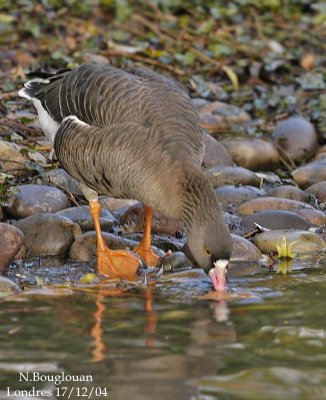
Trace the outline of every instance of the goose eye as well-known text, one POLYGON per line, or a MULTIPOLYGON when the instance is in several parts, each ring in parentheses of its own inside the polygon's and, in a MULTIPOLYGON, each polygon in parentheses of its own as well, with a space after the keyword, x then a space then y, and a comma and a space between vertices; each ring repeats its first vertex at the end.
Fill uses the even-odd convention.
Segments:
POLYGON ((209 257, 211 257, 212 254, 210 250, 206 248, 205 250, 205 254, 209 257))

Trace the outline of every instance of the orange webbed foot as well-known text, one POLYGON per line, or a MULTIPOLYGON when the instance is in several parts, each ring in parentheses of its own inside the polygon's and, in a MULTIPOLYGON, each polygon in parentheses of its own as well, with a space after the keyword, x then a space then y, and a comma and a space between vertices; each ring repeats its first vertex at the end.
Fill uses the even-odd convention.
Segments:
POLYGON ((97 262, 98 272, 103 275, 107 276, 111 278, 121 278, 130 280, 134 280, 136 277, 138 268, 141 264, 141 260, 137 256, 126 250, 111 250, 106 247, 98 251, 98 258, 97 262))
POLYGON ((151 247, 146 247, 141 243, 133 248, 133 251, 139 255, 145 263, 149 266, 157 266, 158 263, 160 258, 159 256, 155 254, 151 247))

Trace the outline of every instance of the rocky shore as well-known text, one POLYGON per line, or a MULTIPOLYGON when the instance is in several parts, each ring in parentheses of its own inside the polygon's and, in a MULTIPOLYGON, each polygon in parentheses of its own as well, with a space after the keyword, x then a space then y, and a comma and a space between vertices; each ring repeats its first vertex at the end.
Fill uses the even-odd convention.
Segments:
MULTIPOLYGON (((246 112, 219 102, 210 103, 197 98, 193 100, 200 109, 202 126, 205 130, 206 151, 203 164, 222 206, 225 218, 233 235, 234 245, 230 268, 231 275, 254 273, 259 271, 262 260, 270 266, 274 263, 279 250, 283 245, 283 256, 314 254, 325 250, 326 198, 326 147, 321 145, 315 128, 309 121, 300 116, 289 117, 276 123, 272 135, 238 136, 222 136, 218 133, 220 124, 250 124, 250 117, 246 112), (251 269, 243 269, 242 262, 254 262, 251 269)), ((17 179, 21 184, 12 185, 5 204, 0 209, 0 267, 3 273, 22 285, 24 280, 17 271, 24 265, 35 265, 63 269, 72 282, 77 281, 82 274, 93 270, 96 258, 96 238, 90 214, 77 182, 51 160, 51 148, 42 137, 35 137, 34 143, 39 150, 32 150, 18 140, 8 141, 0 139, 0 155, 1 179, 5 181, 17 179), (35 165, 40 165, 39 172, 35 175, 35 165), (79 264, 81 273, 76 275, 79 264), (31 162, 34 172, 31 176, 31 162)), ((105 239, 112 249, 131 248, 139 241, 143 227, 143 207, 137 200, 123 200, 102 196, 102 206, 101 223, 105 239)), ((181 223, 155 214, 153 228, 153 242, 158 255, 164 258, 163 273, 191 267, 182 252, 184 240, 184 231, 181 223), (174 254, 165 256, 170 249, 174 254)), ((27 283, 31 282, 30 274, 27 283)))

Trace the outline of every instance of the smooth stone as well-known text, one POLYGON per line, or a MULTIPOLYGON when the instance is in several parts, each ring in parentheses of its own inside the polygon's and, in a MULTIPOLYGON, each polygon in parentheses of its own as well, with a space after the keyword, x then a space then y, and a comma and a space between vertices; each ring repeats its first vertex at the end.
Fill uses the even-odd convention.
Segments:
POLYGON ((241 204, 249 200, 266 195, 265 191, 252 186, 243 186, 226 185, 218 187, 214 190, 221 204, 223 210, 227 210, 231 207, 237 207, 241 204))
POLYGON ((210 181, 214 188, 225 185, 244 185, 260 187, 261 179, 253 172, 245 168, 239 167, 214 167, 208 171, 210 181))
POLYGON ((45 156, 44 156, 40 153, 39 152, 30 150, 30 151, 27 150, 28 157, 30 161, 37 162, 35 163, 46 165, 48 161, 45 156))
POLYGON ((253 171, 265 170, 270 171, 276 169, 280 163, 279 154, 273 143, 259 138, 248 138, 237 137, 233 138, 226 138, 222 140, 222 144, 226 147, 234 162, 238 165, 253 171))
POLYGON ((294 162, 301 162, 309 158, 315 154, 318 148, 317 135, 313 125, 310 122, 299 116, 295 116, 279 122, 276 125, 273 134, 274 137, 280 146, 294 162))
POLYGON ((206 129, 212 132, 217 132, 221 130, 221 126, 228 126, 232 124, 242 124, 251 120, 250 115, 245 111, 236 106, 225 103, 218 101, 214 101, 203 106, 200 111, 200 116, 201 124, 202 128, 206 129))
POLYGON ((309 194, 302 190, 294 186, 288 185, 281 185, 283 186, 279 186, 271 188, 267 191, 268 196, 275 197, 283 198, 304 202, 309 202, 311 197, 309 194))
POLYGON ((307 192, 313 194, 318 200, 320 202, 325 205, 326 205, 326 181, 322 181, 309 186, 306 190, 307 192))
POLYGON ((25 163, 29 160, 21 154, 22 147, 14 143, 4 141, 0 139, 0 168, 2 172, 9 173, 15 175, 20 175, 26 171, 25 163))
POLYGON ((63 169, 59 168, 60 169, 55 169, 42 174, 42 179, 40 180, 42 184, 53 184, 53 185, 63 189, 75 196, 79 196, 83 194, 81 190, 80 186, 77 180, 72 177, 63 169))
POLYGON ((209 100, 203 98, 197 97, 199 98, 192 98, 192 100, 195 105, 198 109, 200 109, 209 103, 209 100))
POLYGON ((307 164, 294 170, 291 174, 299 187, 304 189, 314 184, 322 181, 326 181, 326 157, 321 159, 307 164))
POLYGON ((17 293, 21 291, 21 290, 17 284, 11 280, 5 277, 1 276, 0 277, 0 297, 4 296, 2 295, 4 294, 8 294, 17 293))
MULTIPOLYGON (((143 204, 139 203, 130 207, 123 212, 120 216, 120 224, 123 225, 123 229, 124 233, 137 232, 143 232, 144 224, 144 209, 143 204)), ((152 232, 159 234, 166 234, 174 236, 184 229, 183 224, 179 221, 166 217, 154 212, 152 227, 152 232)))
POLYGON ((65 217, 50 213, 33 215, 18 221, 11 221, 13 225, 20 229, 25 234, 25 244, 27 252, 27 257, 46 256, 65 256, 67 255, 74 240, 81 235, 81 230, 79 226, 69 219, 65 217))
POLYGON ((248 275, 259 272, 261 268, 261 262, 263 258, 262 254, 256 246, 248 240, 240 236, 233 234, 231 234, 233 241, 233 249, 230 262, 228 268, 227 276, 232 277, 239 276, 248 275))
MULTIPOLYGON (((94 225, 93 220, 89 211, 89 207, 85 205, 85 206, 72 207, 56 212, 56 216, 57 215, 63 216, 68 218, 75 223, 79 225, 82 231, 94 230, 94 225)), ((115 218, 109 210, 105 208, 102 208, 100 216, 100 221, 102 230, 106 231, 107 230, 111 230, 118 224, 115 218)))
POLYGON ((294 212, 298 214, 307 220, 311 224, 320 226, 326 224, 326 216, 323 212, 318 210, 311 206, 306 203, 287 199, 271 197, 264 197, 262 198, 254 199, 244 203, 239 206, 238 210, 241 215, 249 215, 260 211, 275 210, 285 210, 294 212))
POLYGON ((233 248, 231 256, 231 260, 252 261, 258 261, 262 259, 262 255, 258 248, 252 243, 248 240, 240 236, 234 234, 230 234, 233 240, 233 248))
POLYGON ((157 267, 160 271, 161 269, 163 274, 179 272, 179 271, 186 270, 190 269, 192 266, 191 262, 188 259, 184 253, 180 251, 178 251, 173 253, 162 258, 159 263, 157 267))
POLYGON ((25 238, 23 232, 19 229, 9 224, 5 223, 0 223, 0 270, 1 270, 8 266, 14 258, 24 244, 25 238))
POLYGON ((315 156, 315 161, 321 160, 322 158, 326 158, 326 145, 324 145, 320 147, 317 152, 315 156))
POLYGON ((208 169, 217 166, 233 166, 233 161, 230 155, 223 144, 210 135, 205 133, 204 137, 205 145, 205 150, 204 157, 202 162, 202 166, 208 169))
POLYGON ((294 244, 289 248, 293 254, 305 254, 318 251, 324 250, 326 245, 323 239, 317 235, 311 232, 307 231, 303 231, 297 230, 293 231, 276 230, 265 232, 258 234, 255 238, 255 243, 258 248, 264 253, 278 252, 276 245, 281 246, 283 239, 284 233, 286 238, 287 246, 294 244))
POLYGON ((100 199, 101 203, 108 208, 111 212, 118 211, 122 209, 124 209, 124 211, 128 208, 136 204, 141 204, 138 200, 128 199, 116 198, 108 196, 105 196, 100 199))
POLYGON ((52 213, 67 208, 69 205, 69 201, 66 195, 60 190, 54 187, 32 184, 28 184, 26 185, 20 185, 15 187, 15 192, 8 202, 7 210, 14 218, 23 218, 42 213, 52 213))
MULTIPOLYGON (((75 240, 71 247, 69 257, 71 260, 81 262, 88 262, 96 259, 97 253, 97 248, 96 231, 91 231, 83 234, 75 240)), ((140 242, 117 236, 111 233, 103 232, 103 237, 106 244, 111 250, 123 249, 127 249, 132 250, 132 248, 140 242)), ((161 258, 165 253, 162 251, 153 247, 153 249, 161 258)))
POLYGON ((250 231, 256 228, 257 224, 262 227, 270 230, 289 229, 304 230, 308 230, 312 225, 304 218, 296 213, 291 211, 277 210, 272 210, 270 211, 265 211, 257 212, 253 214, 245 216, 242 220, 242 224, 246 227, 246 231, 250 231))

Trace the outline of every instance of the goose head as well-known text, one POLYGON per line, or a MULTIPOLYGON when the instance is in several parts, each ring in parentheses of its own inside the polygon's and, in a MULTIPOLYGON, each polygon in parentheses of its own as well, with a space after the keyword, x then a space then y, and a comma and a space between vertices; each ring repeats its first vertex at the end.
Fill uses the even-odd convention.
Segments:
POLYGON ((184 247, 185 253, 191 261, 201 267, 210 277, 215 290, 220 291, 224 291, 226 284, 226 276, 227 268, 232 251, 233 243, 229 230, 223 219, 219 218, 215 218, 215 219, 204 222, 189 229, 186 243, 184 247))

